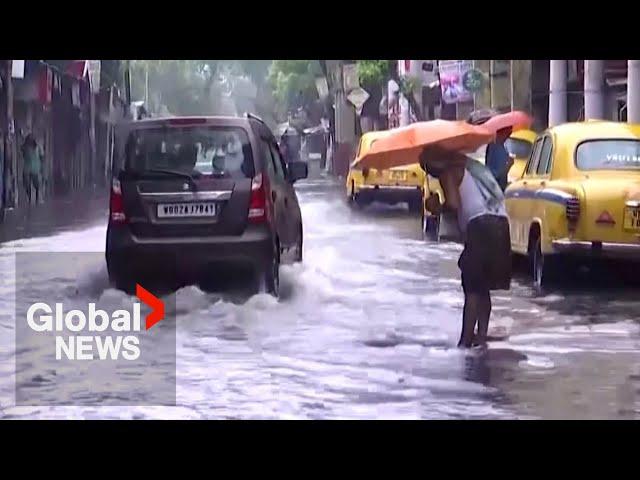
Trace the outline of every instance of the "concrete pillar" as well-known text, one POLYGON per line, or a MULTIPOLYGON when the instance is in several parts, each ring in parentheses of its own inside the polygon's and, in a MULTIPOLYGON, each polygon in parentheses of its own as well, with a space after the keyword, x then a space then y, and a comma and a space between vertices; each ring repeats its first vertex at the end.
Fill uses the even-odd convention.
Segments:
POLYGON ((498 110, 509 110, 511 105, 511 83, 510 60, 491 60, 491 107, 498 110))
POLYGON ((511 110, 522 110, 528 112, 532 111, 531 99, 532 83, 532 60, 511 60, 511 110))
POLYGON ((585 120, 594 119, 604 119, 604 94, 603 90, 604 84, 604 60, 585 60, 584 77, 584 98, 585 120))
POLYGON ((628 70, 627 93, 627 119, 629 123, 640 123, 640 60, 628 60, 628 70))
POLYGON ((550 60, 549 101, 549 127, 564 123, 567 121, 567 60, 550 60))

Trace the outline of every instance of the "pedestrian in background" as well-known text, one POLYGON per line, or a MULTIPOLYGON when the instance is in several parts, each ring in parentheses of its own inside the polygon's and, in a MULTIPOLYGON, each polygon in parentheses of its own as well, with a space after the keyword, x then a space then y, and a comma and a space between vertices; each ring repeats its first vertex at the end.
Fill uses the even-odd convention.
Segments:
POLYGON ((42 203, 42 169, 43 153, 32 134, 28 133, 22 146, 23 164, 23 184, 27 195, 28 203, 31 204, 35 189, 35 203, 42 203))
POLYGON ((505 145, 506 140, 510 137, 512 130, 510 127, 496 131, 496 140, 487 146, 485 161, 486 165, 492 173, 503 191, 504 192, 508 184, 508 173, 514 163, 514 159, 509 153, 505 145))
MULTIPOLYGON (((496 131, 496 140, 487 146, 485 156, 485 163, 504 192, 508 183, 508 173, 513 165, 514 161, 506 148, 505 143, 512 133, 512 128, 507 128, 496 131)), ((468 118, 467 122, 474 125, 481 125, 487 122, 491 118, 500 112, 490 109, 484 109, 472 113, 468 118)))

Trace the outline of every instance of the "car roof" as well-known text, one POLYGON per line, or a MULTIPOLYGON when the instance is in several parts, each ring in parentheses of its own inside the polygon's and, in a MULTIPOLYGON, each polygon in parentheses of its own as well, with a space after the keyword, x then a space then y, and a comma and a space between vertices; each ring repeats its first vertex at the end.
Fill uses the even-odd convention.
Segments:
POLYGON ((596 120, 589 120, 582 122, 574 122, 562 124, 549 128, 548 131, 558 137, 566 139, 578 143, 588 139, 609 138, 636 138, 640 139, 640 124, 631 124, 623 122, 619 122, 596 120))
POLYGON ((514 132, 510 135, 510 139, 511 138, 528 141, 528 142, 532 143, 535 141, 537 134, 535 131, 526 129, 521 129, 523 130, 518 130, 514 132))
POLYGON ((147 118, 135 121, 128 121, 127 126, 132 129, 140 129, 167 126, 174 126, 176 127, 188 125, 197 125, 199 124, 213 126, 248 127, 250 119, 245 117, 225 116, 168 116, 166 117, 159 117, 147 118))

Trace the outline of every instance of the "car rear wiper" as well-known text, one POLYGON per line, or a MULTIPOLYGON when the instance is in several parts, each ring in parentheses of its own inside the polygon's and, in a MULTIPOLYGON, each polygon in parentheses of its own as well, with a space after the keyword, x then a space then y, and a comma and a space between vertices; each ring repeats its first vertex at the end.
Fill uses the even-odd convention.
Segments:
POLYGON ((140 174, 151 173, 157 173, 162 174, 171 175, 183 178, 189 181, 189 182, 195 190, 197 186, 193 177, 193 176, 187 173, 168 169, 147 169, 140 171, 136 172, 140 174))

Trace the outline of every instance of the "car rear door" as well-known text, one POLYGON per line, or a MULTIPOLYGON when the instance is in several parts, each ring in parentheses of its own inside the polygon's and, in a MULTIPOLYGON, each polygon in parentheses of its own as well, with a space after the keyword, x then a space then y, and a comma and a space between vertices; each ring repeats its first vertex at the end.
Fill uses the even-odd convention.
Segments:
POLYGON ((287 230, 286 238, 287 240, 287 247, 291 248, 295 246, 299 235, 301 223, 301 213, 296 193, 293 184, 288 180, 287 166, 275 143, 271 143, 271 152, 276 166, 281 166, 278 170, 281 180, 283 199, 283 206, 285 221, 285 226, 287 230))
POLYGON ((267 193, 268 197, 267 201, 271 202, 272 210, 273 226, 278 236, 281 246, 288 248, 290 240, 289 227, 286 212, 287 201, 286 181, 282 167, 278 159, 274 156, 274 152, 280 152, 275 140, 266 127, 261 125, 259 129, 259 136, 260 150, 263 160, 264 173, 268 176, 269 191, 267 193))
POLYGON ((252 178, 255 172, 249 132, 241 127, 210 124, 180 118, 181 122, 161 124, 153 123, 151 127, 142 126, 131 131, 125 149, 125 167, 118 176, 121 183, 124 211, 133 234, 139 237, 193 237, 229 235, 240 235, 246 229, 252 178))

